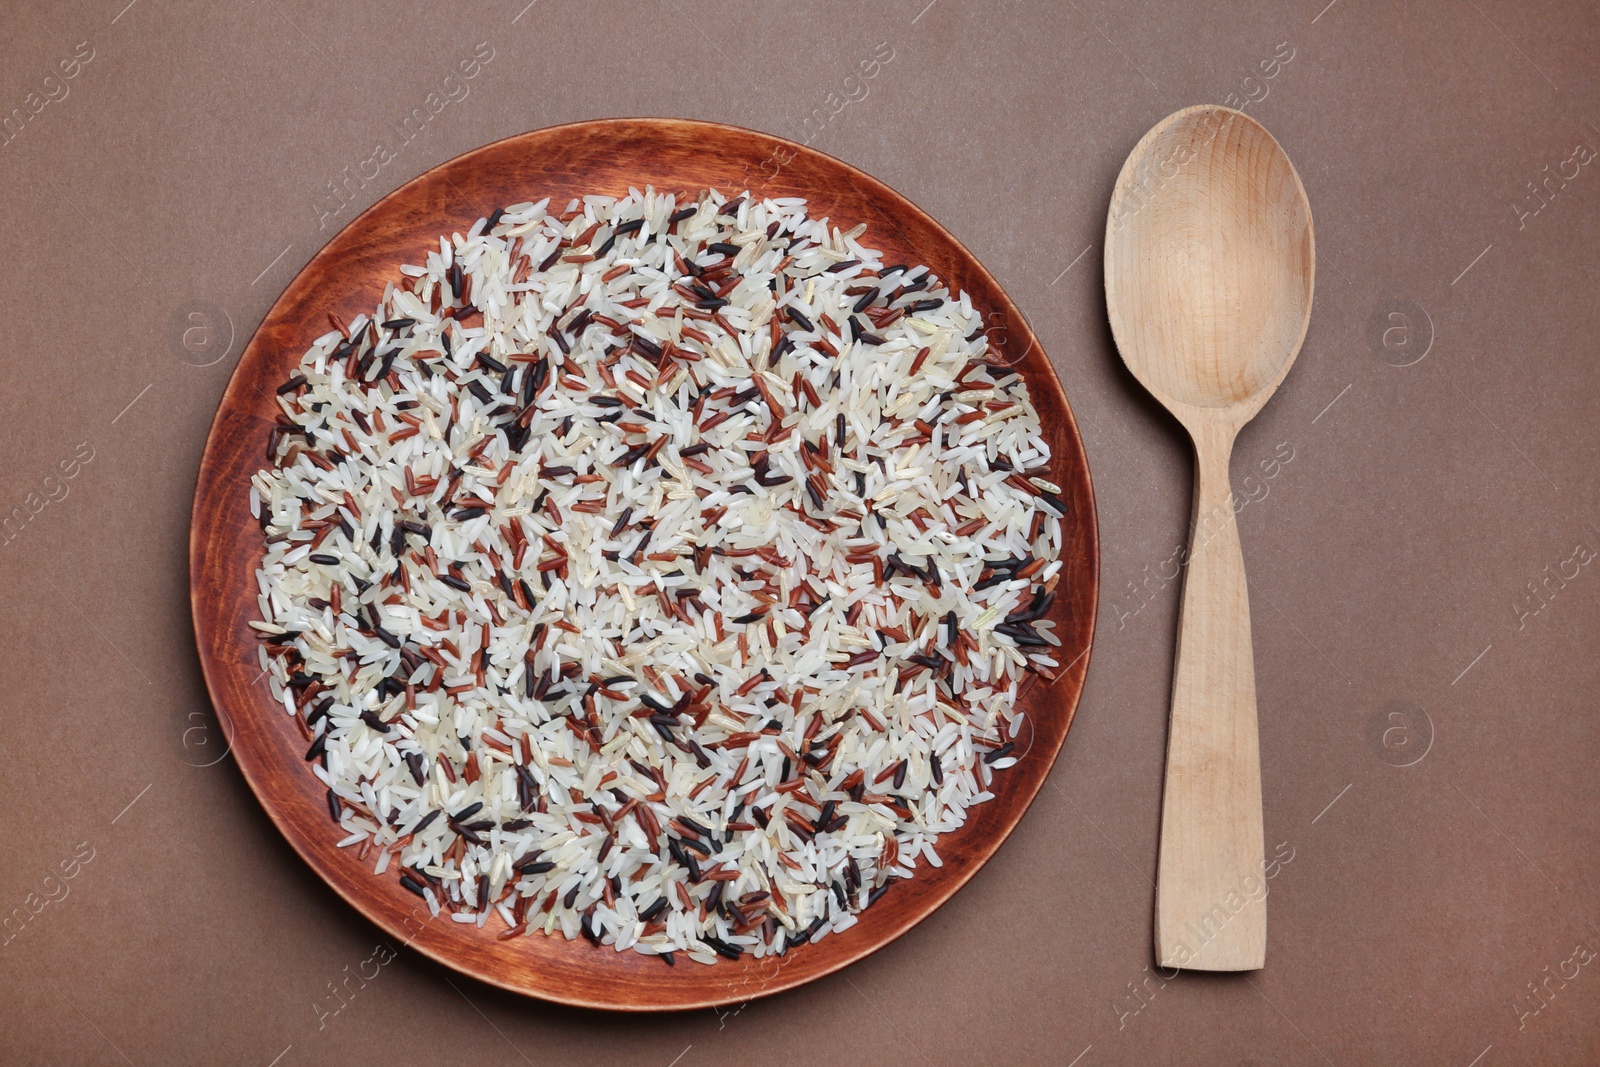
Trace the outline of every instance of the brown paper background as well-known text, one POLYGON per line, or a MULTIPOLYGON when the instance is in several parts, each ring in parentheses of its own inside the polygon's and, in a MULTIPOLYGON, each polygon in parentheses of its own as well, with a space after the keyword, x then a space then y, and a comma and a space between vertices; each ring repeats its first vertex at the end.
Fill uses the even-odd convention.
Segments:
POLYGON ((1067 3, 576 4, 559 0, 429 3, 10 3, 0 18, 0 109, 60 92, 1 147, 0 516, 56 498, 0 536, 0 941, 0 1062, 24 1064, 520 1062, 535 1063, 1231 1063, 1582 1064, 1599 1056, 1600 922, 1596 776, 1600 560, 1558 573, 1580 543, 1600 552, 1599 157, 1539 201, 1527 186, 1600 149, 1600 18, 1589 3, 1067 3), (1099 499, 1103 611, 1083 706, 1048 786, 1010 841, 970 886, 906 938, 835 977, 741 1009, 642 1019, 558 1008, 500 993, 404 951, 340 1002, 332 989, 371 959, 381 935, 315 878, 282 841, 226 758, 196 664, 185 589, 188 510, 203 437, 235 358, 279 291, 333 232, 379 196, 436 163, 496 138, 561 121, 635 113, 705 117, 805 140, 884 179, 943 221, 1007 286, 1051 352, 1083 428, 1099 499), (1110 184, 1137 137, 1169 111, 1234 95, 1274 132, 1301 171, 1318 227, 1318 288, 1306 346, 1279 394, 1240 438, 1233 470, 1253 602, 1268 846, 1294 856, 1271 880, 1268 967, 1251 976, 1156 976, 1149 939, 1164 736, 1179 582, 1159 578, 1186 531, 1192 460, 1180 431, 1120 368, 1105 321, 1099 251, 1110 184), (394 126, 484 40, 494 58, 402 148, 394 126), (396 155, 335 214, 327 185, 356 172, 381 139, 396 155), (850 74, 882 41, 895 56, 818 129, 850 74), (94 57, 67 83, 45 80, 81 41, 94 57), (1258 465, 1283 444, 1294 456, 1265 480, 1258 465), (211 334, 174 330, 193 311, 210 317, 211 334), (1411 335, 1381 332, 1405 301, 1411 335), (1268 81, 1259 64, 1294 50, 1268 81), (63 460, 76 476, 44 483, 63 460))

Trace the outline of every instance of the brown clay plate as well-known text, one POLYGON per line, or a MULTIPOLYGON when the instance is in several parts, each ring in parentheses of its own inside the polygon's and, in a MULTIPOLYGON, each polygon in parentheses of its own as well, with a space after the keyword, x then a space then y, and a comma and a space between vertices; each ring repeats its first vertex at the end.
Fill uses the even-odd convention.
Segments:
POLYGON ((571 1005, 628 1010, 673 1010, 735 1003, 789 989, 842 968, 899 937, 952 896, 996 851, 1039 791, 1065 738, 1082 690, 1097 608, 1099 546, 1092 487, 1081 439, 1059 380, 1027 321, 985 268, 947 231, 903 196, 852 166, 799 144, 721 124, 669 119, 620 119, 570 124, 523 134, 469 152, 409 181, 355 219, 317 254, 281 295, 244 351, 215 416, 199 470, 190 541, 190 590, 199 655, 213 703, 238 765, 272 820, 308 864, 349 903, 392 936, 460 972, 513 991, 571 1005), (943 867, 920 866, 915 878, 895 884, 847 930, 778 957, 667 967, 659 959, 539 934, 500 942, 497 918, 485 927, 429 919, 428 909, 392 877, 378 877, 350 851, 337 848, 321 785, 302 760, 307 742, 260 675, 250 619, 257 617, 255 571, 265 547, 247 504, 250 477, 263 466, 276 389, 335 313, 346 321, 372 309, 403 263, 420 263, 441 234, 465 230, 499 205, 549 198, 557 205, 591 192, 618 195, 649 184, 662 191, 749 190, 756 196, 804 196, 814 216, 828 216, 841 228, 868 223, 863 243, 883 250, 889 261, 925 263, 982 311, 993 349, 1024 375, 1053 451, 1052 478, 1069 507, 1055 619, 1066 666, 1055 683, 1027 685, 1020 699, 1027 713, 1017 765, 996 775, 994 799, 970 809, 963 829, 939 838, 943 867))

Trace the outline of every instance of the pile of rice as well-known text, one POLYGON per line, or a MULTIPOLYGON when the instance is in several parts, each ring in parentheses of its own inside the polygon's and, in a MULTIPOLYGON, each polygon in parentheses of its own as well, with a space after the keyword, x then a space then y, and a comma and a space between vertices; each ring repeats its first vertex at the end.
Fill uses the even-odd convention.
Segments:
POLYGON ((342 841, 440 913, 511 937, 541 929, 665 958, 760 957, 843 930, 895 880, 907 877, 990 791, 994 773, 1015 763, 1018 685, 1029 669, 1053 677, 1057 640, 1044 616, 1054 599, 1065 509, 1044 473, 1051 458, 1022 378, 989 360, 980 314, 921 266, 892 265, 795 199, 757 200, 707 191, 689 203, 649 190, 585 198, 552 215, 546 202, 508 207, 445 240, 387 289, 377 310, 318 338, 277 394, 281 410, 249 499, 267 541, 259 576, 261 664, 285 710, 301 725, 342 841))

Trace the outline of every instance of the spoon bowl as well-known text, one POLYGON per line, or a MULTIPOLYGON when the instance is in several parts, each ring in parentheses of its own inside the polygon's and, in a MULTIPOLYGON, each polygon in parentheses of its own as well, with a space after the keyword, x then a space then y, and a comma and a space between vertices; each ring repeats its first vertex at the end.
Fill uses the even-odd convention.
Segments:
POLYGON ((1104 263, 1109 318, 1119 350, 1130 371, 1187 428, 1196 448, 1197 484, 1174 671, 1157 883, 1155 933, 1158 961, 1165 966, 1224 971, 1257 969, 1265 964, 1266 922, 1259 746, 1248 591, 1229 481, 1229 462, 1236 434, 1265 404, 1294 363, 1309 324, 1314 278, 1314 239, 1311 213, 1300 180, 1283 149, 1259 123, 1236 110, 1201 105, 1173 113, 1140 139, 1118 177, 1108 216, 1104 263))
POLYGON ((1132 151, 1117 183, 1108 225, 1105 258, 1109 313, 1119 349, 1132 374, 1183 421, 1186 408, 1229 409, 1248 421, 1282 381, 1298 352, 1309 321, 1314 271, 1312 218, 1302 185, 1288 157, 1266 129, 1240 111, 1204 105, 1179 111, 1152 129, 1132 151))

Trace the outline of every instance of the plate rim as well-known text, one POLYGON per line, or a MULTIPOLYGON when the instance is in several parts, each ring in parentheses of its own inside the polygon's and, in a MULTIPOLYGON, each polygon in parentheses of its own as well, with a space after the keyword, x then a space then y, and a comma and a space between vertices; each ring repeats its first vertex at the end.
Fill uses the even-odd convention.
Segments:
MULTIPOLYGON (((775 134, 711 120, 670 117, 637 116, 579 120, 519 132, 479 145, 423 170, 386 193, 332 234, 279 292, 241 350, 209 424, 200 458, 190 517, 188 547, 189 609, 205 688, 230 754, 259 806, 298 857, 358 915, 393 937, 403 933, 354 892, 354 885, 322 862, 300 837, 310 829, 293 820, 265 792, 273 761, 260 752, 241 757, 233 743, 239 732, 221 691, 230 667, 212 648, 226 629, 219 614, 204 611, 207 538, 224 520, 201 513, 208 496, 223 493, 219 459, 226 456, 224 420, 240 406, 247 362, 261 361, 273 344, 266 335, 282 302, 307 279, 320 274, 325 261, 345 254, 344 242, 390 205, 415 193, 429 181, 485 155, 501 152, 516 143, 600 129, 649 127, 714 132, 742 139, 764 139, 841 169, 867 202, 892 201, 895 212, 908 212, 945 239, 1023 325, 1030 346, 1023 359, 1036 349, 1048 375, 1028 375, 1030 391, 1046 379, 1059 398, 1066 440, 1076 446, 1075 475, 1082 479, 1085 570, 1088 576, 1085 648, 1047 688, 1056 712, 1066 718, 1059 737, 1034 781, 1018 781, 1014 816, 961 867, 940 869, 937 893, 911 908, 893 929, 811 972, 743 988, 731 994, 657 1004, 604 999, 518 983, 493 968, 480 968, 445 951, 439 942, 408 937, 402 944, 452 971, 512 993, 566 1006, 634 1014, 689 1011, 762 999, 814 982, 864 959, 896 941, 946 904, 991 861, 1028 813, 1054 767, 1081 706, 1098 628, 1101 553, 1097 501, 1082 433, 1060 377, 1026 315, 981 260, 958 237, 906 195, 855 165, 812 147, 775 134)), ((1027 674, 1018 699, 1041 678, 1027 674)), ((892 216, 874 203, 879 215, 893 228, 892 216)), ((930 878, 925 867, 914 881, 930 878)))

